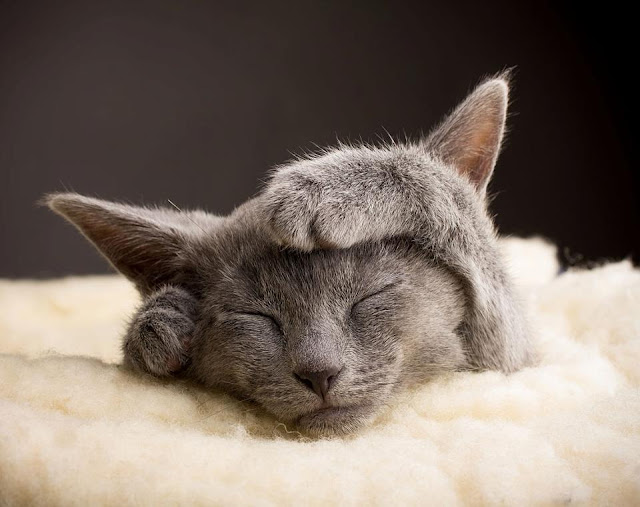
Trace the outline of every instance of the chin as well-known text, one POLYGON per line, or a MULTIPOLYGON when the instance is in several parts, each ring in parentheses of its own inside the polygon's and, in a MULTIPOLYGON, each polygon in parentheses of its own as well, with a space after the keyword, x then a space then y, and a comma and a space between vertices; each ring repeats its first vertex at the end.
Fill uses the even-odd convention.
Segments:
POLYGON ((356 406, 329 407, 319 409, 298 418, 296 422, 298 429, 313 437, 327 437, 348 435, 363 427, 373 419, 374 411, 373 407, 362 405, 356 406))

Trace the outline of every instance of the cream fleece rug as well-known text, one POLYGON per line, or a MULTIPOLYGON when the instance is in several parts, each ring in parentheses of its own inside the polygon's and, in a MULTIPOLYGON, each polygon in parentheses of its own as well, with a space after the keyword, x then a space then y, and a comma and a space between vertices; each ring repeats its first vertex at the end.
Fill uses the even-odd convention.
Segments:
POLYGON ((558 275, 553 248, 539 241, 508 240, 504 245, 531 311, 541 359, 540 364, 507 377, 498 373, 457 374, 403 395, 381 414, 373 426, 349 438, 318 441, 307 440, 249 403, 178 382, 161 382, 128 374, 119 368, 119 336, 138 299, 129 284, 118 276, 70 278, 43 282, 0 280, 0 505, 162 505, 167 504, 222 505, 336 505, 587 504, 640 505, 640 272, 626 262, 558 275))

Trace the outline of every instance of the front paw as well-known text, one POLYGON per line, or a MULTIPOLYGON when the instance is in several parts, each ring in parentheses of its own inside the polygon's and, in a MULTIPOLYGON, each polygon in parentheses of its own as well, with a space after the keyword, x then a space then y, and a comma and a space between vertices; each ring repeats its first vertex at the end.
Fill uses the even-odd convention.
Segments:
POLYGON ((196 299, 182 289, 175 287, 165 287, 150 296, 132 319, 123 344, 124 362, 130 368, 157 376, 169 376, 182 370, 189 363, 191 344, 194 332, 197 307, 196 299))
POLYGON ((341 188, 341 182, 333 178, 320 168, 311 171, 302 169, 286 171, 276 174, 261 197, 264 203, 264 217, 268 231, 274 240, 280 244, 305 251, 326 248, 347 248, 367 238, 366 202, 360 202, 356 195, 347 188, 341 188))

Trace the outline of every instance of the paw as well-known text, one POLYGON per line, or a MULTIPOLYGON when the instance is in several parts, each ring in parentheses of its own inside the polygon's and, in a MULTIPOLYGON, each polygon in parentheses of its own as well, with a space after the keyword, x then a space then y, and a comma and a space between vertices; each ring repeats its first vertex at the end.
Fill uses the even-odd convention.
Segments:
POLYGON ((167 287, 155 293, 147 299, 132 320, 123 344, 125 364, 131 368, 158 376, 167 376, 177 373, 188 364, 195 325, 197 306, 196 300, 184 290, 174 287, 167 287))
POLYGON ((283 245, 305 251, 328 248, 348 248, 357 243, 367 239, 367 214, 366 203, 358 202, 357 196, 342 185, 340 180, 332 177, 320 168, 312 170, 291 170, 276 174, 261 197, 264 201, 264 216, 269 233, 276 242, 283 245))

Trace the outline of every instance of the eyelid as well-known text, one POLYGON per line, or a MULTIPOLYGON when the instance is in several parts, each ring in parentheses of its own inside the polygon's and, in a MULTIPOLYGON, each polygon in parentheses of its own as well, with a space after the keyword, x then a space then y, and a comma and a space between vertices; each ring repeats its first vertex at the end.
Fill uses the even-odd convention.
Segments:
POLYGON ((393 282, 384 286, 378 290, 365 296, 353 304, 352 308, 353 308, 364 301, 368 299, 378 295, 385 292, 390 289, 396 286, 400 282, 393 282))
POLYGON ((234 312, 238 315, 263 318, 267 319, 273 322, 282 334, 282 328, 278 320, 274 317, 270 315, 264 313, 253 311, 240 311, 234 312))

